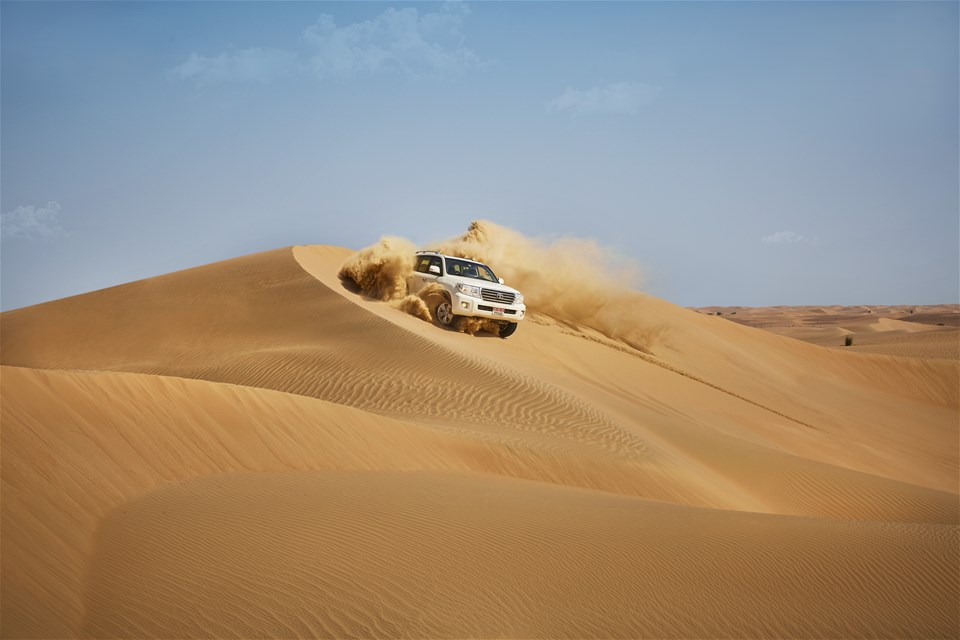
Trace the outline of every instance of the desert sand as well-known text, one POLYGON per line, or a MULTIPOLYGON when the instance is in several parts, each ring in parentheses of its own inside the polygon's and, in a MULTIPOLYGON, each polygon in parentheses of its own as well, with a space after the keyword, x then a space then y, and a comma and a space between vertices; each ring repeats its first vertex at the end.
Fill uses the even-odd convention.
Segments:
POLYGON ((576 261, 582 250, 548 273, 535 267, 547 256, 575 250, 570 244, 538 245, 490 224, 443 248, 488 260, 509 283, 526 293, 531 317, 506 341, 475 327, 466 332, 446 331, 421 318, 401 286, 408 244, 391 238, 360 254, 333 246, 297 246, 251 255, 2 314, 2 637, 761 638, 954 638, 960 635, 959 363, 956 359, 873 354, 820 346, 623 289, 576 261), (345 264, 370 277, 363 288, 338 276, 345 264))
POLYGON ((860 306, 792 307, 788 306, 766 307, 704 307, 696 310, 709 315, 720 315, 734 322, 766 329, 775 333, 823 346, 843 348, 849 351, 931 359, 960 360, 960 304, 918 306, 860 306), (848 336, 852 343, 846 344, 848 336))

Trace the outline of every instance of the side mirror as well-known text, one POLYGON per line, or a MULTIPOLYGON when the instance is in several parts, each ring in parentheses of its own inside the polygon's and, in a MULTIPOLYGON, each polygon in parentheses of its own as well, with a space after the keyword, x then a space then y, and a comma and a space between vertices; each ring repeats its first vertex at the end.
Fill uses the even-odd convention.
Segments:
POLYGON ((433 274, 440 275, 440 267, 437 265, 430 265, 428 271, 433 274))
POLYGON ((504 284, 504 280, 501 276, 501 278, 498 278, 500 284, 502 285, 504 284))

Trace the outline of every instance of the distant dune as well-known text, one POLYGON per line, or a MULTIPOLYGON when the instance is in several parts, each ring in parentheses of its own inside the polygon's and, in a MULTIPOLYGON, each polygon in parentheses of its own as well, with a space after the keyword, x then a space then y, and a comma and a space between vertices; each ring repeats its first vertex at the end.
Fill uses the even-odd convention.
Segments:
POLYGON ((721 315, 737 323, 768 329, 775 333, 823 346, 840 347, 850 351, 918 358, 960 361, 960 304, 919 306, 791 307, 707 307, 697 310, 708 315, 721 315), (848 337, 852 344, 846 345, 848 337))
MULTIPOLYGON (((2 637, 163 637, 884 638, 958 637, 960 590, 960 363, 956 359, 879 355, 827 348, 622 290, 546 304, 557 283, 511 266, 509 251, 488 257, 509 283, 532 292, 530 317, 510 339, 446 331, 400 309, 399 296, 385 303, 342 283, 337 275, 351 251, 329 246, 303 246, 262 253, 5 313, 2 321, 2 637)), ((487 228, 477 247, 499 247, 496 228, 487 228)), ((883 318, 879 329, 908 332, 905 320, 883 318)))

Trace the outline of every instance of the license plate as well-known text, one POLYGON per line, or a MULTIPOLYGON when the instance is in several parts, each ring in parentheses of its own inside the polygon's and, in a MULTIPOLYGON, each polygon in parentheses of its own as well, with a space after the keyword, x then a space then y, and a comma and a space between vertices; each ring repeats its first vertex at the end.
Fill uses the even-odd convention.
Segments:
POLYGON ((498 308, 494 307, 492 312, 494 316, 498 316, 500 317, 504 316, 505 310, 504 308, 498 308))

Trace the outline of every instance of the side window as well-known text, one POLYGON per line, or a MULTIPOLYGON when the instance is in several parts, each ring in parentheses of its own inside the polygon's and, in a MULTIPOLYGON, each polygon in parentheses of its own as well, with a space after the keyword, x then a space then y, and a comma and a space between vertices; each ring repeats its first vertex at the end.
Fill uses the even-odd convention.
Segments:
POLYGON ((442 260, 439 256, 435 256, 430 258, 429 265, 432 266, 437 266, 440 270, 440 275, 444 274, 443 273, 443 269, 442 260))
POLYGON ((430 258, 426 256, 421 256, 423 257, 418 257, 417 262, 415 269, 417 272, 424 273, 428 272, 428 268, 431 262, 430 258))

